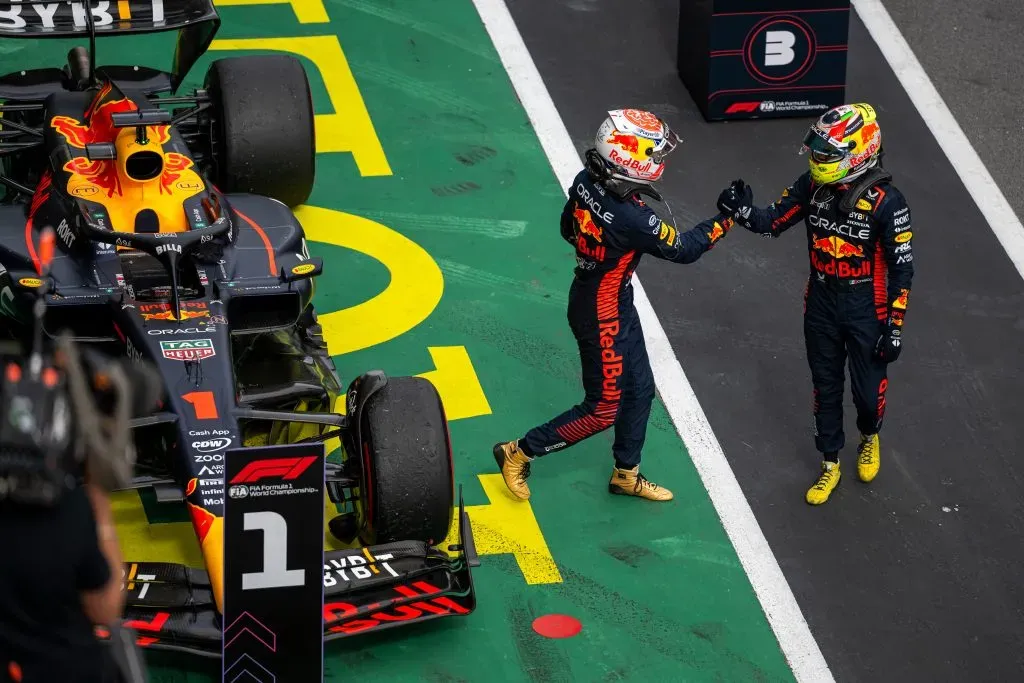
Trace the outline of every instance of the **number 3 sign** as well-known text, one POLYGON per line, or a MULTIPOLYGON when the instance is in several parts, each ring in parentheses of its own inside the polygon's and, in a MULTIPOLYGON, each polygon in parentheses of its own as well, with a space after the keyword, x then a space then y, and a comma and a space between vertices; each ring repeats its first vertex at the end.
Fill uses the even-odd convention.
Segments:
POLYGON ((223 680, 235 680, 247 671, 256 680, 286 680, 298 683, 321 683, 323 667, 323 547, 324 449, 322 443, 258 448, 234 449, 226 451, 224 557, 223 680))

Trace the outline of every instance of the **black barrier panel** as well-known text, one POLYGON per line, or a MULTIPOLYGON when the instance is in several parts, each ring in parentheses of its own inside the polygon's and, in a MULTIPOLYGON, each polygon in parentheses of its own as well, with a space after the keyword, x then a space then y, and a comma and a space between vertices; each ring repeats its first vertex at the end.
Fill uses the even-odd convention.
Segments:
POLYGON ((850 0, 680 0, 678 68, 683 81, 707 120, 724 120, 821 115, 827 109, 844 103, 850 0))
POLYGON ((305 683, 323 683, 323 529, 325 460, 323 444, 312 444, 236 449, 226 451, 224 553, 223 680, 245 680, 305 683))

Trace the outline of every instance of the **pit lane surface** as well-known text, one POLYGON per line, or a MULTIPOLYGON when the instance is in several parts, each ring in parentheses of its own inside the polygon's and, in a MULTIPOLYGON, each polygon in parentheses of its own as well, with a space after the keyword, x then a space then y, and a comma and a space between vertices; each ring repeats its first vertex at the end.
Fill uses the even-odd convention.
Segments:
POLYGON ((1014 0, 972 0, 968 5, 959 0, 934 0, 924 3, 913 0, 885 0, 884 5, 973 145, 1000 186, 1017 215, 1024 215, 1024 156, 1013 152, 1010 141, 1018 139, 1024 131, 1021 104, 1024 100, 1024 82, 1019 78, 1024 61, 1024 46, 1020 39, 1024 24, 1024 4, 1014 0))
MULTIPOLYGON (((868 100, 878 108, 887 142, 886 163, 912 207, 917 272, 911 297, 903 358, 891 368, 882 474, 869 488, 856 480, 853 453, 856 435, 849 398, 845 478, 827 506, 812 509, 802 501, 818 465, 810 432, 810 385, 801 332, 801 297, 808 268, 802 226, 769 243, 739 229, 698 264, 681 268, 647 259, 639 270, 641 280, 817 640, 837 680, 1017 680, 1024 668, 1024 591, 1018 582, 1022 551, 1020 484, 1024 470, 1014 453, 1024 431, 1019 419, 1024 287, 1009 260, 855 13, 851 21, 847 100, 868 100)), ((632 5, 626 22, 618 5, 605 0, 569 0, 541 6, 519 0, 508 5, 579 152, 588 147, 606 109, 616 106, 645 106, 669 118, 685 139, 661 188, 681 225, 712 214, 718 191, 740 175, 753 185, 757 202, 764 205, 806 168, 796 153, 807 119, 707 125, 674 71, 676 3, 660 0, 632 5)))

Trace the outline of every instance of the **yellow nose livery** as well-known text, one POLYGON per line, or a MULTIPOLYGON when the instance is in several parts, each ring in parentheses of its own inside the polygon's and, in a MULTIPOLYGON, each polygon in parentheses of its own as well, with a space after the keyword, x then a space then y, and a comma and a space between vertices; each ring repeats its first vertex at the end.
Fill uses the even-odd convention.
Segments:
POLYGON ((68 116, 54 116, 49 123, 72 149, 73 153, 91 143, 113 143, 116 153, 116 159, 90 159, 84 155, 75 155, 62 166, 68 172, 67 191, 72 197, 100 204, 106 209, 113 230, 133 233, 138 213, 147 208, 155 213, 160 232, 183 232, 191 227, 182 202, 206 189, 205 183, 194 168, 194 162, 187 155, 164 149, 171 141, 171 127, 164 125, 147 126, 143 141, 138 139, 135 127, 115 128, 111 114, 138 110, 128 98, 110 99, 112 88, 108 83, 98 94, 85 114, 88 124, 68 116))

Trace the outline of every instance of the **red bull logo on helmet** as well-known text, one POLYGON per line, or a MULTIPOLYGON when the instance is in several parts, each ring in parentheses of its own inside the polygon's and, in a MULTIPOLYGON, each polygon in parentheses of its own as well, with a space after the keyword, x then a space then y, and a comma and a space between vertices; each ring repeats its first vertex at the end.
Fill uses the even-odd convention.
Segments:
POLYGON ((864 126, 860 131, 860 135, 861 143, 865 145, 868 144, 879 130, 879 127, 877 123, 871 123, 864 126))
MULTIPOLYGON (((653 161, 646 157, 642 159, 633 158, 632 156, 624 156, 620 154, 613 148, 609 155, 609 159, 614 163, 624 167, 635 171, 639 174, 650 174, 654 166, 653 161)), ((660 176, 660 168, 658 174, 660 176)))
POLYGON ((628 161, 625 156, 619 155, 620 159, 615 159, 617 151, 613 149, 611 153, 613 160, 626 166, 636 163, 649 163, 649 153, 654 148, 650 140, 642 140, 638 137, 631 134, 613 131, 605 141, 609 144, 614 145, 628 156, 628 161))
POLYGON ((639 141, 636 136, 613 131, 606 141, 607 143, 617 145, 632 155, 639 153, 639 141))

